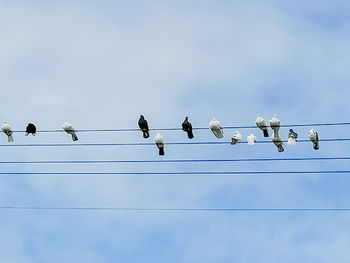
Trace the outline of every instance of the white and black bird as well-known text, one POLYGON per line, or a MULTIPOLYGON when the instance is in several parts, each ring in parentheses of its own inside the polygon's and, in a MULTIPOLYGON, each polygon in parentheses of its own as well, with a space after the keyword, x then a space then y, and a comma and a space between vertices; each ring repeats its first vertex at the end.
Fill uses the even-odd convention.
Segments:
POLYGON ((316 150, 319 150, 319 142, 318 133, 313 129, 312 128, 309 132, 309 138, 313 144, 313 148, 316 150))
POLYGON ((182 124, 182 130, 186 132, 189 139, 193 139, 194 138, 192 124, 188 121, 188 117, 187 116, 182 124))
POLYGON ((75 129, 69 121, 66 121, 63 125, 62 127, 63 129, 66 133, 71 135, 73 141, 77 141, 78 139, 77 134, 76 136, 76 131, 75 129))
POLYGON ((288 141, 287 144, 290 145, 295 145, 297 141, 298 134, 297 133, 292 130, 294 129, 289 129, 288 141))
POLYGON ((270 126, 272 130, 273 130, 276 137, 279 137, 279 133, 277 132, 279 132, 280 124, 280 120, 278 119, 276 114, 275 113, 273 117, 270 121, 270 126))
POLYGON ((28 123, 27 127, 26 128, 26 136, 29 136, 27 135, 32 134, 34 137, 36 134, 37 130, 36 126, 32 123, 28 123))
POLYGON ((272 142, 274 143, 278 150, 278 152, 283 152, 284 150, 283 146, 283 142, 281 138, 282 137, 277 136, 276 137, 274 132, 274 135, 272 137, 272 142))
POLYGON ((256 143, 257 137, 252 133, 248 136, 247 137, 248 145, 254 145, 256 143))
POLYGON ((223 129, 219 121, 214 118, 210 121, 209 126, 210 130, 212 131, 215 136, 219 139, 221 139, 225 136, 224 135, 223 129))
POLYGON ((8 137, 8 142, 12 142, 14 141, 13 137, 12 133, 13 135, 13 132, 11 126, 6 122, 4 122, 2 126, 2 130, 8 137))
POLYGON ((268 126, 266 120, 262 118, 261 114, 259 112, 257 119, 256 118, 256 123, 257 127, 263 131, 264 138, 265 137, 269 137, 268 130, 268 126))
POLYGON ((234 145, 237 143, 240 143, 242 140, 243 139, 242 134, 237 131, 235 131, 232 137, 232 139, 231 144, 234 145))
POLYGON ((164 142, 163 138, 159 132, 158 132, 155 137, 155 141, 157 148, 158 146, 159 151, 159 155, 163 155, 165 154, 164 149, 164 142))

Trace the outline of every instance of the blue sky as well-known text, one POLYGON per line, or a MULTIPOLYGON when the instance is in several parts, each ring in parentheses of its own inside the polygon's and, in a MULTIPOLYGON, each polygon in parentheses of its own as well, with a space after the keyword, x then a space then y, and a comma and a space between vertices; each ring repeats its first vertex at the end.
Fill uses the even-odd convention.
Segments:
MULTIPOLYGON (((349 16, 350 3, 344 1, 260 1, 221 1, 80 1, 0 1, 0 84, 1 88, 0 119, 9 122, 14 129, 23 130, 28 122, 34 122, 41 129, 59 129, 67 118, 79 129, 106 128, 135 128, 140 114, 144 114, 153 128, 179 126, 187 115, 194 126, 206 127, 214 116, 224 125, 254 125, 257 114, 261 113, 269 121, 276 112, 282 123, 348 122, 350 21, 349 16)), ((349 260, 349 213, 313 213, 153 212, 39 211, 2 211, 0 219, 0 258, 2 262, 188 262, 344 262, 349 260)), ((186 176, 108 176, 63 175, 2 176, 0 182, 0 206, 17 205, 21 206, 158 207, 241 207, 249 208, 350 207, 348 190, 350 183, 348 175, 324 175, 186 176)), ((1 171, 22 172, 77 171, 265 171, 350 169, 346 161, 313 162, 172 164, 18 165, 1 165, 1 171)), ((194 145, 166 146, 164 159, 195 159, 287 157, 329 157, 348 156, 349 148, 347 142, 327 143, 320 144, 320 151, 314 151, 310 143, 301 143, 293 147, 285 146, 285 152, 280 154, 273 144, 243 145, 194 145)), ((126 160, 159 159, 156 147, 1 148, 0 160, 126 160)), ((139 133, 79 133, 80 142, 145 142, 139 133)), ((69 143, 71 138, 65 133, 49 134, 40 133, 32 138, 16 132, 15 143, 69 143)), ((348 138, 349 127, 317 127, 320 138, 348 138)), ((166 142, 187 141, 185 133, 171 131, 162 133, 166 142)), ((209 130, 195 131, 195 141, 216 140, 209 130)), ((255 129, 240 130, 244 137, 253 132, 262 140, 262 133, 255 129)), ((309 128, 298 128, 300 139, 306 139, 309 128)), ((225 130, 225 140, 229 142, 234 130, 225 130)), ((286 139, 289 130, 283 127, 280 134, 286 139)), ((0 139, 1 144, 8 143, 4 134, 0 139)), ((153 142, 153 131, 148 142, 153 142)))

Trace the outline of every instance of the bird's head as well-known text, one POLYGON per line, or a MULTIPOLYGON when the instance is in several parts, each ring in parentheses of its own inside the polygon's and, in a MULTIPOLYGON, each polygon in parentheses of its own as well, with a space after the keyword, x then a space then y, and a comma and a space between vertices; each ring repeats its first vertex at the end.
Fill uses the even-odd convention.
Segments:
POLYGON ((142 115, 140 115, 140 119, 142 119, 143 121, 144 117, 143 115, 142 115))
POLYGON ((186 116, 185 119, 185 121, 188 121, 188 116, 186 116))
POLYGON ((289 129, 289 132, 294 132, 293 129, 289 129))

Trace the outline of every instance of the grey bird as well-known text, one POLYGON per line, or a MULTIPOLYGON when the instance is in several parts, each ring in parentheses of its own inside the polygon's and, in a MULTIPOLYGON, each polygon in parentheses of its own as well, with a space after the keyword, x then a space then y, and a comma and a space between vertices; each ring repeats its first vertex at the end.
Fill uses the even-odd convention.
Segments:
POLYGON ((2 126, 2 130, 8 137, 8 142, 12 142, 14 141, 13 137, 12 133, 13 135, 13 132, 11 126, 6 122, 4 122, 2 126))
POLYGON ((269 137, 268 130, 268 126, 266 120, 262 118, 261 114, 259 112, 257 119, 256 118, 256 123, 257 127, 263 131, 264 138, 265 137, 269 137))
POLYGON ((312 128, 309 132, 309 138, 313 144, 313 148, 316 150, 319 150, 319 142, 318 133, 313 129, 312 128))
POLYGON ((297 141, 298 134, 297 133, 292 130, 294 129, 289 129, 288 141, 287 144, 290 145, 295 145, 297 141))
POLYGON ((247 135, 247 139, 248 145, 254 145, 256 143, 257 139, 257 138, 252 132, 248 137, 247 135))
POLYGON ((187 116, 182 124, 182 130, 186 132, 189 139, 193 139, 194 138, 192 124, 188 121, 188 117, 187 116))
POLYGON ((283 142, 281 138, 282 137, 277 136, 276 137, 274 132, 274 135, 272 137, 272 142, 274 143, 278 150, 278 152, 283 152, 284 150, 283 146, 283 142))
POLYGON ((159 151, 159 155, 161 155, 161 156, 165 154, 164 149, 164 143, 163 138, 160 134, 159 131, 156 135, 155 140, 156 146, 158 147, 159 151))
POLYGON ((209 126, 210 130, 212 131, 215 136, 219 139, 222 139, 224 136, 223 129, 219 121, 214 118, 210 121, 209 126))
POLYGON ((78 139, 77 134, 76 136, 76 131, 75 129, 70 122, 66 121, 63 125, 62 127, 63 129, 66 133, 71 135, 73 141, 77 141, 78 139))
POLYGON ((231 144, 234 145, 237 143, 241 142, 243 138, 242 135, 243 134, 241 134, 237 131, 235 131, 233 136, 232 137, 231 144))

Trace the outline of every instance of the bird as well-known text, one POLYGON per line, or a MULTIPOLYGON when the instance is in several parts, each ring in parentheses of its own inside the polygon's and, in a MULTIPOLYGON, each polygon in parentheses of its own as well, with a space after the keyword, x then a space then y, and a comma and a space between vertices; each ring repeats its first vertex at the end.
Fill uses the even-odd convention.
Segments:
POLYGON ((248 136, 247 137, 248 145, 254 145, 256 141, 257 137, 252 133, 248 136))
POLYGON ((189 139, 193 139, 194 138, 192 124, 188 121, 188 117, 187 116, 182 124, 182 130, 188 133, 187 134, 187 135, 189 139))
POLYGON ((256 118, 256 123, 257 127, 263 131, 264 138, 265 137, 269 137, 268 130, 268 126, 265 119, 264 120, 259 112, 257 119, 256 118))
POLYGON ((33 123, 29 123, 26 128, 26 136, 29 136, 27 135, 32 134, 34 137, 35 135, 37 130, 35 125, 33 123))
POLYGON ((290 145, 295 145, 297 141, 296 138, 297 140, 298 135, 297 133, 292 130, 294 129, 289 129, 288 142, 286 142, 290 145))
POLYGON ((278 132, 279 132, 280 124, 280 120, 278 119, 276 114, 275 113, 273 117, 270 121, 270 124, 271 130, 272 128, 276 137, 279 137, 278 132))
POLYGON ((4 122, 1 128, 2 128, 2 130, 8 137, 8 142, 12 142, 14 141, 13 136, 12 137, 13 132, 10 125, 6 122, 4 122))
POLYGON ((223 128, 221 126, 220 122, 214 118, 210 121, 209 126, 210 130, 212 131, 215 136, 219 139, 222 139, 224 137, 223 128))
POLYGON ((283 146, 283 142, 281 138, 282 137, 277 136, 279 135, 276 136, 274 132, 274 135, 272 137, 272 141, 278 149, 278 152, 283 152, 284 150, 283 146))
POLYGON ((242 135, 237 131, 235 131, 233 137, 232 135, 232 139, 231 144, 234 145, 237 143, 241 142, 242 140, 242 135))
POLYGON ((68 121, 66 121, 63 125, 62 127, 63 129, 66 133, 71 135, 73 141, 77 141, 78 139, 77 134, 76 136, 76 132, 74 128, 70 122, 68 121))
POLYGON ((155 141, 157 148, 158 146, 159 151, 159 155, 161 156, 165 154, 164 151, 164 143, 163 138, 159 132, 158 132, 155 137, 155 141))
POLYGON ((143 136, 145 139, 150 137, 149 133, 149 129, 147 120, 145 119, 143 115, 140 115, 139 122, 138 120, 138 125, 142 132, 143 132, 143 136))
POLYGON ((312 128, 309 132, 309 138, 312 142, 313 143, 313 147, 315 150, 319 150, 319 142, 318 133, 313 129, 312 128))

